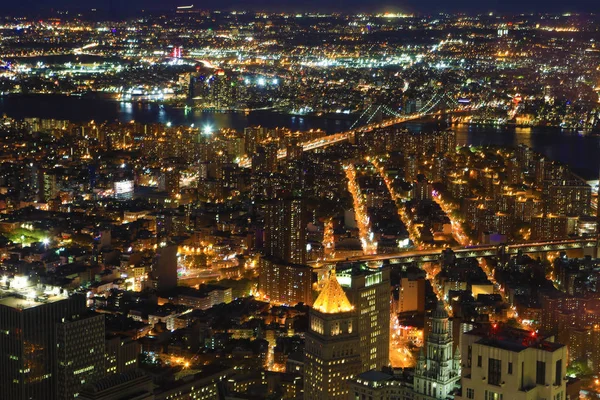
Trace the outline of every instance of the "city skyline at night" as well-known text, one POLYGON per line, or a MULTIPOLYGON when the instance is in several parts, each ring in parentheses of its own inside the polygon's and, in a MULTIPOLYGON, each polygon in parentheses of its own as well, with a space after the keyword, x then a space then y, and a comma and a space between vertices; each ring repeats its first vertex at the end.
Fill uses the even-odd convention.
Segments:
POLYGON ((413 4, 329 0, 302 2, 258 0, 195 4, 162 2, 29 2, 0 6, 7 11, 0 17, 0 364, 1 400, 450 400, 571 400, 600 398, 600 182, 600 19, 586 0, 571 2, 444 3, 434 0, 413 4))

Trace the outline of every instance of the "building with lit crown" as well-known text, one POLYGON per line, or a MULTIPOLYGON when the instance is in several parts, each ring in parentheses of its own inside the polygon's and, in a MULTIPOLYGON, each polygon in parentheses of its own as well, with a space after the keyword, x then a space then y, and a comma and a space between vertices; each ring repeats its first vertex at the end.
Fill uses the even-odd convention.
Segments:
POLYGON ((357 318, 356 311, 351 304, 336 278, 335 271, 332 270, 322 290, 309 313, 309 329, 306 334, 305 349, 304 384, 304 400, 313 400, 346 399, 349 393, 347 381, 357 375, 360 371, 362 366, 359 349, 359 337, 357 329, 357 318))

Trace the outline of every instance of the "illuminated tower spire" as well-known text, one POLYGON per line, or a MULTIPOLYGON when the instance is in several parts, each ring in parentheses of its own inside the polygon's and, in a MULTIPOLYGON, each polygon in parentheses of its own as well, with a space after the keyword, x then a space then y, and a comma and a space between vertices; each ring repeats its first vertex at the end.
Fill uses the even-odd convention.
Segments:
POLYGON ((336 276, 335 269, 334 267, 330 272, 324 287, 313 305, 313 308, 323 313, 330 314, 352 311, 353 308, 345 293, 339 283, 336 276))

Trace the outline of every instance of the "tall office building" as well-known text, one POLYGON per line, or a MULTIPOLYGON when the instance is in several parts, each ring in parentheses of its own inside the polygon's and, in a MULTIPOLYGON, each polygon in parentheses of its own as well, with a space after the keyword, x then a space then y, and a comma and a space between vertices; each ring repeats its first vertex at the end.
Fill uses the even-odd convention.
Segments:
POLYGON ((425 347, 425 351, 421 349, 415 370, 414 382, 413 386, 416 400, 442 399, 446 399, 451 392, 457 387, 460 379, 460 354, 457 347, 456 353, 453 353, 453 345, 452 330, 449 325, 449 318, 442 302, 439 302, 432 315, 432 328, 429 333, 425 347))
POLYGON ((255 151, 252 155, 252 161, 251 163, 253 172, 258 173, 266 173, 268 174, 276 172, 278 167, 278 147, 276 143, 268 143, 268 144, 255 147, 255 151))
POLYGON ((305 200, 298 198, 294 199, 279 199, 270 201, 265 204, 265 247, 264 251, 265 255, 287 263, 300 264, 305 264, 306 260, 306 224, 307 226, 305 200))
POLYGON ((462 335, 461 350, 463 357, 462 379, 461 377, 462 394, 454 399, 494 400, 509 399, 566 399, 566 376, 567 351, 566 346, 539 338, 536 333, 497 325, 480 327, 462 335))
POLYGON ((85 297, 81 295, 68 296, 62 289, 37 286, 30 283, 23 277, 16 277, 9 282, 11 290, 1 291, 0 302, 0 358, 2 365, 0 376, 0 397, 13 400, 51 400, 68 398, 72 399, 84 383, 99 377, 103 373, 104 343, 104 316, 86 317, 85 297))
POLYGON ((336 278, 335 271, 332 271, 309 313, 309 329, 306 334, 305 351, 304 382, 304 400, 313 400, 346 399, 348 395, 348 381, 360 372, 362 363, 358 344, 360 340, 357 329, 357 310, 353 308, 351 304, 336 278))
POLYGON ((358 314, 358 333, 360 337, 360 351, 362 366, 361 372, 374 369, 378 370, 389 365, 390 320, 391 306, 390 272, 388 268, 380 268, 374 269, 363 266, 352 266, 348 268, 338 269, 338 278, 348 297, 358 314))
POLYGON ((56 326, 56 364, 57 400, 69 400, 77 397, 84 384, 92 382, 103 377, 105 373, 105 319, 103 314, 63 319, 65 321, 56 326))
POLYGON ((42 186, 43 188, 42 193, 43 201, 47 202, 53 199, 57 196, 59 189, 58 190, 57 176, 53 171, 43 170, 42 186))

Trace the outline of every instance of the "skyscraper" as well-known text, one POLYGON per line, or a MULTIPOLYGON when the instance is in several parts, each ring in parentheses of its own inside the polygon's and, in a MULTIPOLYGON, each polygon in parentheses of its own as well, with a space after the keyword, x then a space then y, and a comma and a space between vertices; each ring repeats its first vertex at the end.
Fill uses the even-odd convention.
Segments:
POLYGON ((105 319, 103 314, 66 318, 56 326, 56 364, 57 400, 69 400, 77 397, 84 384, 92 382, 103 377, 105 373, 105 319))
POLYGON ((176 169, 172 167, 167 167, 169 168, 164 168, 161 174, 159 184, 159 189, 167 192, 170 198, 175 198, 179 194, 180 188, 180 173, 176 169))
POLYGON ((390 273, 389 268, 379 268, 375 269, 364 266, 352 266, 348 268, 338 269, 338 279, 343 287, 351 303, 358 312, 358 333, 360 337, 360 352, 362 364, 361 372, 374 369, 378 370, 389 365, 389 346, 391 302, 390 273))
POLYGON ((312 290, 313 276, 311 267, 305 265, 306 259, 306 219, 305 202, 301 199, 278 199, 269 201, 265 205, 264 257, 260 260, 259 288, 260 292, 273 302, 293 305, 301 302, 308 304, 312 304, 312 290))
POLYGON ((460 379, 460 354, 457 347, 456 353, 453 355, 453 344, 452 331, 449 325, 449 318, 442 302, 438 302, 438 304, 432 315, 432 329, 428 336, 425 346, 425 352, 421 349, 415 370, 414 383, 415 400, 436 399, 446 399, 450 393, 455 389, 460 379))
POLYGON ((304 400, 313 400, 346 399, 348 395, 348 388, 347 381, 360 372, 361 362, 358 344, 359 336, 356 328, 357 324, 357 314, 337 280, 333 269, 309 313, 309 329, 306 334, 305 351, 304 390, 304 400))
POLYGON ((294 199, 279 199, 270 201, 265 204, 265 255, 287 263, 300 264, 305 264, 306 260, 306 227, 307 223, 306 219, 305 200, 298 198, 294 199))
POLYGON ((269 300, 275 303, 291 305, 302 303, 308 305, 312 305, 312 294, 313 274, 312 267, 306 265, 292 264, 280 262, 266 258, 261 258, 259 266, 260 271, 259 278, 259 287, 260 291, 269 300))
POLYGON ((81 295, 69 295, 60 288, 42 287, 29 283, 25 277, 15 277, 9 284, 11 289, 3 291, 0 301, 0 359, 2 363, 0 378, 0 397, 13 400, 48 400, 72 398, 86 381, 94 379, 103 373, 104 347, 104 316, 86 317, 85 297, 81 295))

